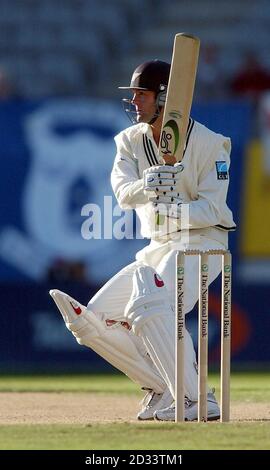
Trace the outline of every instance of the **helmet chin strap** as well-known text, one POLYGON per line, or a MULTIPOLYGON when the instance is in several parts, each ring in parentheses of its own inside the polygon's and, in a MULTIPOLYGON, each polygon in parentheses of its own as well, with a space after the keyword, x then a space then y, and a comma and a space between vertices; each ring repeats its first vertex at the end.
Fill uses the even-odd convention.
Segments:
POLYGON ((150 125, 154 123, 159 116, 161 112, 162 107, 166 106, 165 105, 166 97, 166 89, 158 93, 156 97, 156 111, 154 115, 150 121, 148 122, 150 125))
POLYGON ((162 107, 158 107, 157 110, 157 111, 152 118, 152 119, 147 123, 151 125, 154 124, 155 120, 156 121, 160 114, 161 110, 160 108, 162 107))

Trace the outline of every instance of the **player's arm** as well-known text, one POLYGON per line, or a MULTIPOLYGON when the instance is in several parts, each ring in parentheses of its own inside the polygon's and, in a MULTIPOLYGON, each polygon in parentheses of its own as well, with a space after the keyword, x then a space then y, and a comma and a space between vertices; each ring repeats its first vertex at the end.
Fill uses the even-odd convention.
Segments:
MULTIPOLYGON (((152 199, 157 212, 172 218, 181 219, 181 209, 182 203, 188 204, 189 208, 189 218, 180 222, 188 224, 177 227, 183 229, 201 228, 215 226, 220 224, 226 210, 226 201, 229 183, 229 176, 228 172, 230 164, 230 143, 228 138, 218 147, 216 146, 208 155, 204 154, 199 154, 199 161, 204 163, 203 164, 198 175, 198 187, 196 200, 190 201, 183 201, 178 193, 174 191, 164 193, 159 196, 152 199)), ((204 153, 205 147, 202 151, 204 153)))
POLYGON ((142 178, 140 178, 137 161, 134 157, 130 144, 127 138, 124 134, 120 133, 115 139, 117 147, 117 152, 111 175, 111 184, 116 198, 119 205, 122 209, 134 209, 137 205, 147 203, 148 200, 144 193, 144 183, 142 178))
POLYGON ((219 225, 223 217, 226 206, 226 202, 229 184, 229 172, 230 160, 228 152, 223 148, 216 156, 209 169, 200 176, 198 184, 198 199, 189 203, 189 228, 206 227, 219 225), (223 169, 219 172, 218 167, 223 169))
POLYGON ((203 125, 198 129, 194 143, 195 150, 194 157, 196 157, 198 171, 197 180, 197 196, 195 200, 189 202, 189 220, 190 228, 199 228, 215 226, 220 224, 227 210, 226 202, 229 184, 229 172, 230 162, 231 142, 229 138, 210 132, 203 125))

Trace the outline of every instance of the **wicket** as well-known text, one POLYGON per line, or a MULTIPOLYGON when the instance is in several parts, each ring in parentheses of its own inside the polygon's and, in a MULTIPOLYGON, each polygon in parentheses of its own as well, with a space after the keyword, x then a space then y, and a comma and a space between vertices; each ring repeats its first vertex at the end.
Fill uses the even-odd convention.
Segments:
POLYGON ((230 359, 231 337, 231 268, 232 264, 230 251, 224 250, 209 250, 204 252, 197 250, 188 250, 184 251, 178 251, 176 257, 176 323, 175 346, 175 422, 180 422, 185 420, 185 412, 184 403, 185 399, 184 382, 184 348, 185 326, 184 299, 185 256, 194 255, 199 255, 199 296, 198 319, 198 422, 207 420, 208 411, 207 406, 208 351, 208 257, 211 255, 222 255, 222 289, 221 312, 221 356, 220 379, 220 392, 221 422, 228 422, 230 418, 230 359))

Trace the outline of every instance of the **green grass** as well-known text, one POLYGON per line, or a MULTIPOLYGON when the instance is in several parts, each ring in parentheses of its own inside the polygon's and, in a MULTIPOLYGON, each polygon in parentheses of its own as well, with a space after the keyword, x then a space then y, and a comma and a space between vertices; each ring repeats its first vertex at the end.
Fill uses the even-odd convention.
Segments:
MULTIPOLYGON (((190 449, 270 449, 270 424, 269 412, 264 421, 251 422, 217 423, 190 423, 182 424, 149 422, 137 423, 119 423, 79 425, 0 425, 0 449, 86 449, 97 450, 108 449, 127 450, 142 449, 152 450, 190 449)), ((102 375, 72 375, 46 376, 42 375, 22 376, 0 376, 0 392, 22 392, 22 401, 24 392, 78 392, 118 394, 136 394, 141 397, 140 389, 124 376, 120 375, 102 375)), ((265 372, 249 373, 244 372, 232 374, 231 385, 231 399, 235 402, 270 403, 270 374, 265 372)), ((209 383, 217 388, 218 396, 218 375, 210 375, 209 383)))
MULTIPOLYGON (((231 374, 231 398, 233 401, 237 401, 244 402, 242 401, 255 402, 264 402, 262 403, 270 402, 270 373, 264 372, 239 372, 231 374)), ((219 390, 219 377, 216 373, 215 375, 210 375, 209 384, 215 387, 218 392, 219 390)))
POLYGON ((63 375, 28 375, 24 376, 4 375, 0 376, 0 392, 79 392, 102 393, 114 393, 121 394, 139 393, 137 386, 129 380, 126 376, 118 374, 105 375, 99 374, 77 374, 63 375))
POLYGON ((76 425, 71 426, 59 425, 36 425, 32 426, 26 425, 0 426, 0 448, 15 450, 46 449, 59 450, 71 449, 76 450, 80 449, 103 450, 107 449, 126 450, 141 449, 154 450, 166 450, 175 449, 183 450, 196 449, 200 450, 211 449, 269 449, 270 435, 270 426, 266 423, 245 423, 226 424, 214 423, 204 424, 189 423, 183 424, 146 422, 133 424, 123 423, 88 425, 84 426, 76 425))
MULTIPOLYGON (((78 392, 101 393, 134 394, 141 394, 137 386, 123 375, 117 374, 106 375, 98 374, 77 374, 63 375, 4 375, 0 376, 0 392, 78 392)), ((243 401, 270 402, 270 373, 262 372, 238 372, 231 375, 231 398, 235 401, 243 401)), ((219 394, 219 378, 218 374, 209 374, 209 384, 217 389, 217 397, 219 394)))

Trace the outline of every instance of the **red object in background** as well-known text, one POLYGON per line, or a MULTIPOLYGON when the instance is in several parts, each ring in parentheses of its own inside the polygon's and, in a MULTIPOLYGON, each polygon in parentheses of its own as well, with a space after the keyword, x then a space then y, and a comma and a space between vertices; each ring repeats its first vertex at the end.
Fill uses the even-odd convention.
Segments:
MULTIPOLYGON (((240 306, 235 303, 232 303, 232 322, 231 345, 231 355, 233 358, 233 355, 244 349, 247 345, 251 336, 251 332, 252 328, 250 321, 247 315, 244 310, 242 310, 240 306)), ((220 327, 221 319, 221 297, 209 293, 209 317, 214 316, 220 327)), ((210 361, 214 362, 219 361, 220 357, 220 348, 221 344, 220 339, 221 335, 219 332, 219 337, 217 341, 215 341, 215 347, 210 350, 209 357, 210 361)))
POLYGON ((232 92, 237 95, 242 96, 258 99, 261 94, 266 91, 270 89, 270 73, 259 61, 256 55, 251 52, 246 54, 245 60, 242 66, 233 78, 230 83, 230 87, 232 92))

